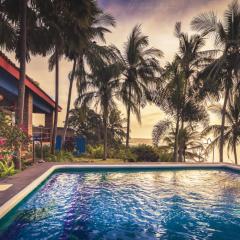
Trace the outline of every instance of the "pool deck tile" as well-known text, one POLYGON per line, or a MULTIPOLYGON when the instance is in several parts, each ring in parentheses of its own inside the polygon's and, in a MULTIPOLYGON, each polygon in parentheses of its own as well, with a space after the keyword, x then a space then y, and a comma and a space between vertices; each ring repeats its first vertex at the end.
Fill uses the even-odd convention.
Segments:
POLYGON ((54 163, 41 163, 43 164, 38 164, 31 166, 25 170, 16 174, 12 176, 1 179, 0 180, 0 186, 3 185, 9 185, 11 184, 12 186, 8 188, 4 191, 0 191, 0 206, 2 205, 27 186, 28 185, 34 180, 38 177, 40 176, 51 167, 56 164, 54 163))

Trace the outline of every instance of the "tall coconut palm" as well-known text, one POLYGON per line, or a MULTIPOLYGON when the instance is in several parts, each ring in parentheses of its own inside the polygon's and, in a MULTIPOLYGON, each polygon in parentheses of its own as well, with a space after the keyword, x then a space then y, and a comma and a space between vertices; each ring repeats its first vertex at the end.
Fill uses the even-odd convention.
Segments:
POLYGON ((36 13, 33 7, 34 1, 28 4, 28 0, 19 0, 17 1, 5 0, 1 2, 0 10, 3 22, 0 24, 6 27, 8 26, 5 24, 11 25, 12 29, 6 28, 2 30, 7 31, 2 34, 2 41, 5 35, 10 39, 5 39, 5 43, 7 48, 6 50, 13 50, 15 51, 16 58, 20 64, 19 72, 20 72, 19 78, 18 91, 18 96, 16 117, 17 123, 19 127, 22 127, 23 121, 24 104, 25 94, 25 86, 24 82, 25 80, 26 64, 26 60, 30 60, 30 51, 34 54, 36 53, 33 47, 32 42, 35 40, 35 42, 39 40, 34 39, 35 31, 32 31, 29 38, 29 29, 33 29, 35 30, 38 28, 36 22, 36 13), (12 38, 13 30, 14 28, 15 35, 14 39, 12 38), (11 45, 11 49, 9 47, 9 42, 11 45))
MULTIPOLYGON (((52 70, 55 66, 55 106, 54 125, 53 129, 51 149, 52 153, 54 153, 56 133, 57 131, 58 114, 59 88, 59 62, 61 57, 65 56, 69 58, 72 53, 69 49, 74 49, 74 47, 78 46, 83 46, 86 40, 86 36, 82 35, 83 29, 88 28, 93 20, 92 21, 92 16, 99 13, 97 6, 95 1, 91 0, 87 1, 78 1, 72 0, 67 2, 63 0, 59 1, 50 1, 46 2, 40 1, 37 2, 37 7, 39 10, 42 22, 49 32, 49 39, 51 43, 51 56, 49 60, 49 69, 52 70)), ((74 69, 76 64, 76 60, 74 63, 74 69)))
POLYGON ((25 93, 25 85, 26 65, 26 46, 27 40, 26 42, 27 34, 27 0, 21 0, 20 3, 21 8, 20 21, 20 67, 20 71, 18 93, 18 98, 17 117, 17 123, 19 127, 23 124, 24 103, 25 93))
POLYGON ((82 78, 84 79, 86 65, 92 70, 100 64, 102 64, 104 60, 108 60, 110 53, 109 49, 103 46, 97 45, 93 40, 99 38, 104 42, 105 42, 104 34, 111 31, 104 26, 115 26, 115 22, 114 18, 110 15, 102 13, 99 9, 98 13, 92 12, 92 20, 89 24, 89 26, 82 29, 76 33, 77 37, 72 39, 72 33, 71 33, 67 42, 66 49, 66 54, 69 59, 73 61, 73 67, 69 79, 69 87, 68 94, 66 115, 64 125, 63 139, 62 144, 64 145, 68 124, 69 113, 70 109, 72 92, 74 78, 77 71, 78 81, 78 85, 82 78), (76 43, 75 39, 81 39, 81 42, 77 41, 76 43))
MULTIPOLYGON (((37 36, 42 36, 42 28, 38 26, 37 22, 37 15, 35 10, 33 6, 35 1, 28 2, 27 0, 19 0, 17 1, 5 0, 1 2, 0 11, 1 24, 0 31, 2 31, 0 40, 0 44, 8 51, 15 51, 15 55, 20 64, 19 72, 20 72, 18 88, 18 96, 16 118, 18 126, 22 128, 23 120, 24 105, 25 93, 25 84, 26 60, 30 60, 30 53, 34 54, 38 54, 42 51, 44 46, 43 41, 41 42, 37 36), (28 33, 31 31, 31 34, 28 33)), ((18 152, 18 160, 16 164, 17 168, 21 169, 21 148, 15 150, 18 152)))
MULTIPOLYGON (((232 97, 230 97, 228 104, 226 108, 226 124, 224 128, 224 145, 228 145, 228 151, 233 150, 235 162, 235 164, 238 164, 237 153, 237 146, 240 142, 240 95, 239 93, 235 93, 232 97)), ((214 137, 214 139, 210 145, 208 146, 207 150, 209 150, 216 145, 219 145, 221 140, 221 125, 215 124, 213 125, 208 126, 203 130, 202 135, 205 136, 211 133, 213 133, 214 137)), ((222 107, 219 103, 218 105, 212 105, 209 109, 219 116, 221 116, 222 111, 222 107)))
MULTIPOLYGON (((152 101, 164 111, 168 115, 176 122, 175 131, 175 143, 174 148, 173 159, 176 163, 178 160, 178 136, 180 124, 180 116, 183 103, 183 95, 184 79, 183 73, 177 61, 172 62, 174 63, 168 63, 164 69, 160 80, 157 84, 155 89, 151 94, 153 98, 152 101)), ((153 140, 158 142, 162 131, 165 131, 166 128, 169 128, 169 125, 166 121, 164 127, 161 132, 159 128, 153 128, 153 140)))
POLYGON ((139 122, 141 121, 140 111, 141 103, 143 99, 148 93, 148 85, 152 82, 156 81, 157 74, 160 69, 159 62, 159 58, 163 56, 163 52, 158 49, 149 46, 149 42, 148 37, 142 34, 140 25, 136 25, 133 29, 127 41, 122 55, 119 53, 121 59, 124 65, 124 72, 123 70, 124 79, 121 91, 122 101, 126 107, 127 111, 127 121, 126 144, 126 150, 129 146, 130 128, 130 118, 131 112, 135 114, 139 122))
MULTIPOLYGON (((200 150, 203 150, 203 145, 201 141, 201 135, 195 130, 193 130, 197 127, 195 126, 188 125, 182 129, 180 129, 177 135, 177 140, 179 147, 179 149, 183 149, 183 161, 185 162, 186 159, 195 160, 203 160, 203 158, 199 153, 200 150)), ((162 140, 162 144, 167 142, 167 146, 163 147, 166 149, 170 149, 173 153, 174 155, 176 141, 176 137, 175 128, 172 121, 168 120, 164 120, 160 121, 155 125, 154 126, 152 134, 152 138, 153 142, 156 147, 160 142, 160 140, 162 140)))
POLYGON ((193 19, 192 24, 193 29, 203 33, 202 34, 206 36, 211 35, 215 37, 215 47, 221 50, 220 55, 209 65, 200 73, 199 77, 203 82, 203 90, 210 96, 218 97, 222 93, 224 100, 222 108, 222 116, 219 151, 220 157, 220 162, 223 162, 223 156, 224 134, 225 127, 226 109, 230 94, 230 93, 233 88, 234 84, 237 80, 237 76, 239 72, 240 54, 239 50, 240 44, 240 7, 237 1, 233 1, 225 12, 224 17, 224 21, 218 20, 217 16, 212 12, 204 13, 193 19))
POLYGON ((16 41, 17 35, 16 28, 13 26, 4 9, 4 6, 0 5, 0 48, 5 50, 8 51, 13 51, 16 47, 16 41))
MULTIPOLYGON (((152 101, 164 111, 168 116, 171 121, 171 124, 174 129, 175 137, 174 150, 173 157, 174 161, 182 161, 183 155, 183 150, 178 143, 178 136, 179 132, 182 128, 180 125, 180 120, 190 123, 196 123, 202 121, 207 120, 207 113, 204 107, 195 100, 196 98, 195 94, 189 95, 191 94, 185 95, 185 74, 178 60, 175 59, 172 63, 168 63, 162 71, 161 77, 154 91, 152 91, 152 101), (173 127, 174 123, 176 125, 173 127)), ((164 128, 153 128, 153 139, 157 139, 161 137, 161 132, 166 130, 164 129, 169 129, 170 125, 165 122, 164 128)), ((190 89, 188 87, 188 92, 190 89)))
MULTIPOLYGON (((202 67, 211 62, 213 57, 216 53, 216 51, 204 51, 203 48, 205 44, 205 39, 203 35, 197 34, 190 35, 190 36, 186 33, 182 32, 181 27, 181 23, 177 22, 175 26, 175 35, 179 40, 179 47, 178 52, 175 57, 175 61, 179 63, 179 68, 180 66, 183 76, 183 84, 182 101, 182 105, 180 110, 181 126, 180 128, 183 129, 184 127, 184 122, 189 121, 191 122, 195 120, 191 118, 188 113, 188 109, 193 107, 193 103, 197 108, 197 104, 194 104, 194 102, 200 103, 201 98, 198 97, 199 93, 198 92, 198 88, 194 87, 196 83, 195 82, 196 77, 198 73, 202 67)), ((183 149, 179 148, 179 154, 180 162, 183 155, 183 149)), ((191 116, 195 118, 194 114, 191 116)), ((199 103, 198 106, 199 109, 199 103)))
POLYGON ((123 118, 121 112, 117 109, 112 109, 109 114, 108 129, 108 135, 112 142, 111 145, 116 147, 123 143, 124 138, 125 140, 126 135, 124 127, 123 127, 127 119, 123 118))
POLYGON ((81 83, 81 87, 79 89, 79 95, 75 103, 80 106, 85 106, 89 107, 92 104, 101 111, 103 117, 104 133, 104 150, 103 159, 106 160, 107 156, 107 126, 109 114, 112 109, 116 108, 116 104, 114 98, 119 90, 119 80, 118 78, 120 74, 121 69, 121 65, 118 63, 111 63, 113 64, 104 65, 98 69, 95 69, 95 71, 89 75, 85 81, 81 83))
MULTIPOLYGON (((179 148, 184 150, 183 151, 183 159, 184 163, 188 158, 191 162, 192 160, 197 161, 202 161, 204 160, 204 156, 203 151, 204 153, 204 147, 201 140, 201 134, 197 131, 195 130, 196 126, 187 125, 182 129, 180 129, 178 136, 179 148)), ((175 132, 170 132, 164 139, 163 141, 167 143, 167 145, 171 150, 174 146, 175 136, 175 132)))

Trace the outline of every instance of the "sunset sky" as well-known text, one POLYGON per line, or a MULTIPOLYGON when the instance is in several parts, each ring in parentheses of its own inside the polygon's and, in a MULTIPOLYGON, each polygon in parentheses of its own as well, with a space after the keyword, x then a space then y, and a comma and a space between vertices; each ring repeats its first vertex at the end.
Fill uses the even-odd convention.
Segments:
MULTIPOLYGON (((117 22, 116 28, 112 29, 112 34, 106 34, 107 44, 114 44, 121 50, 123 45, 132 29, 137 24, 141 24, 143 33, 149 36, 151 46, 161 49, 164 53, 164 57, 161 62, 171 61, 174 54, 177 50, 178 45, 178 41, 173 34, 174 26, 177 21, 181 21, 183 30, 190 32, 190 22, 194 16, 207 11, 214 10, 221 19, 225 9, 230 1, 224 0, 99 0, 99 5, 107 12, 113 15, 117 22)), ((48 58, 33 57, 31 61, 27 66, 27 74, 35 80, 39 82, 41 87, 51 96, 54 98, 54 72, 48 72, 48 58)), ((131 123, 131 136, 139 138, 150 138, 153 125, 164 116, 158 108, 152 105, 147 105, 142 111, 142 123, 140 126, 133 116, 131 123)), ((60 104, 63 108, 59 121, 59 125, 62 126, 65 114, 67 96, 68 84, 67 76, 73 64, 62 59, 60 67, 60 104)), ((121 105, 119 107, 125 116, 125 108, 121 105)), ((77 98, 75 89, 73 99, 77 98)), ((14 57, 8 54, 11 59, 15 61, 14 57)), ((210 41, 207 47, 211 48, 210 41)), ((35 123, 40 122, 36 120, 35 115, 35 123)))

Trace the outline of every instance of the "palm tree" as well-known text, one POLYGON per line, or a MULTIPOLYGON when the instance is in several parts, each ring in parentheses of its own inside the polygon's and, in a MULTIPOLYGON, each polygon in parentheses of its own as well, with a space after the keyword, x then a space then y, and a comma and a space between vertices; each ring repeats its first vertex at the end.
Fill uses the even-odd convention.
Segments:
POLYGON ((110 32, 104 25, 109 26, 115 26, 115 22, 114 18, 110 15, 102 13, 100 10, 96 13, 92 11, 92 17, 92 21, 87 28, 84 28, 80 31, 75 34, 77 35, 76 39, 81 39, 81 42, 77 41, 75 44, 75 38, 72 38, 72 33, 71 33, 67 42, 66 49, 66 54, 69 59, 73 61, 73 67, 69 79, 69 87, 67 103, 67 108, 65 120, 64 125, 63 139, 62 144, 64 145, 68 124, 69 113, 70 109, 72 92, 73 83, 75 75, 79 76, 78 77, 78 83, 84 78, 86 65, 92 70, 94 68, 104 61, 104 60, 109 58, 110 53, 109 49, 103 46, 98 46, 94 40, 96 38, 100 38, 104 43, 105 41, 104 35, 106 32, 110 32), (72 44, 68 44, 72 42, 72 44), (78 72, 78 74, 75 73, 78 72))
POLYGON ((69 118, 69 127, 74 130, 77 135, 85 136, 89 144, 101 144, 102 138, 102 128, 103 130, 102 123, 102 119, 101 115, 97 113, 93 110, 87 107, 77 107, 71 110, 70 109, 69 118))
POLYGON ((215 38, 215 44, 216 48, 220 49, 220 55, 200 73, 199 77, 202 81, 203 86, 202 90, 210 96, 219 97, 219 93, 223 93, 224 100, 222 108, 222 114, 219 151, 220 153, 220 162, 223 162, 223 156, 224 134, 225 127, 226 109, 230 94, 236 81, 239 70, 240 55, 239 51, 240 41, 239 42, 240 34, 240 7, 237 1, 233 1, 225 12, 223 22, 217 19, 217 16, 212 12, 204 13, 193 19, 192 24, 193 29, 203 33, 204 36, 213 35, 215 38))
MULTIPOLYGON (((182 161, 184 148, 183 150, 178 142, 179 130, 183 129, 180 125, 180 121, 193 123, 194 122, 206 121, 208 116, 206 111, 204 107, 196 101, 196 95, 192 93, 185 96, 185 75, 181 65, 180 65, 179 61, 175 59, 172 63, 168 63, 162 71, 162 74, 160 80, 157 84, 154 91, 151 92, 152 100, 155 104, 161 108, 168 116, 171 123, 171 127, 175 129, 173 132, 175 133, 175 141, 174 146, 173 157, 174 161, 182 161), (173 127, 173 123, 175 126, 173 127)), ((161 136, 161 132, 159 128, 155 129, 154 127, 153 132, 153 139, 157 139, 161 136)), ((163 127, 162 131, 164 131, 170 127, 168 120, 163 127)), ((190 89, 188 87, 188 92, 190 89)))
MULTIPOLYGON (((183 88, 180 111, 181 125, 182 131, 184 127, 184 122, 200 120, 202 119, 196 119, 194 114, 189 115, 189 109, 190 107, 193 111, 193 107, 199 109, 203 114, 204 110, 200 109, 200 105, 199 105, 202 100, 203 99, 199 98, 198 87, 195 87, 196 84, 195 81, 197 74, 201 68, 212 61, 212 59, 216 52, 214 51, 203 51, 202 49, 205 44, 205 39, 203 35, 195 34, 190 36, 186 33, 183 33, 181 29, 181 23, 177 22, 175 26, 175 35, 179 40, 179 48, 178 52, 175 57, 175 61, 179 63, 179 67, 181 68, 183 80, 183 88), (193 117, 194 119, 190 119, 193 117), (198 104, 195 103, 198 102, 198 104)), ((183 155, 183 149, 179 148, 179 154, 180 162, 183 155)))
POLYGON ((87 79, 81 83, 79 90, 79 96, 76 102, 77 105, 87 107, 94 103, 95 107, 100 109, 103 117, 104 135, 104 149, 103 160, 106 160, 107 156, 107 132, 108 120, 109 114, 112 109, 116 108, 116 104, 113 98, 116 96, 119 89, 119 80, 118 78, 120 74, 121 69, 121 65, 117 62, 111 64, 105 65, 94 71, 94 72, 87 76, 87 79))
MULTIPOLYGON (((35 54, 39 54, 43 49, 44 44, 37 36, 42 35, 42 28, 38 26, 37 22, 37 15, 33 6, 36 1, 32 1, 28 4, 27 0, 12 1, 10 0, 5 0, 1 2, 0 13, 1 22, 0 26, 1 36, 0 41, 0 45, 4 47, 6 51, 15 51, 15 55, 20 64, 20 72, 18 88, 18 96, 16 118, 18 127, 21 128, 23 123, 24 102, 25 96, 25 84, 26 60, 30 60, 30 53, 35 54), (31 31, 31 34, 28 32, 31 31)), ((21 148, 17 149, 18 155, 17 168, 21 169, 21 148)))
POLYGON ((126 150, 129 146, 130 122, 130 116, 131 112, 135 114, 139 122, 141 121, 140 110, 141 105, 142 101, 147 94, 148 96, 148 85, 152 82, 156 81, 156 75, 160 70, 158 58, 162 57, 163 53, 159 50, 152 47, 148 48, 149 46, 149 42, 148 37, 142 34, 140 25, 136 25, 133 29, 125 45, 124 51, 122 56, 118 50, 119 56, 123 63, 124 67, 123 76, 124 74, 124 80, 122 84, 121 95, 122 102, 123 102, 127 109, 127 121, 126 144, 126 150))
MULTIPOLYGON (((199 152, 203 150, 203 145, 201 141, 201 135, 195 130, 193 130, 197 127, 195 126, 188 125, 182 129, 180 129, 177 136, 177 140, 179 147, 179 149, 183 149, 183 160, 185 163, 186 159, 194 160, 204 160, 203 156, 201 156, 199 152)), ((153 129, 152 136, 153 142, 156 147, 159 143, 162 138, 163 142, 167 143, 167 146, 160 146, 165 148, 166 149, 170 149, 173 153, 173 155, 175 150, 176 136, 175 129, 172 122, 171 121, 167 119, 167 120, 160 121, 155 125, 153 129)))
POLYGON ((6 50, 7 51, 12 51, 14 50, 16 46, 16 42, 17 34, 16 29, 12 24, 10 20, 7 15, 7 14, 4 10, 4 6, 0 5, 0 48, 2 48, 6 50))
MULTIPOLYGON (((178 137, 180 121, 181 112, 183 100, 183 87, 184 85, 183 74, 179 65, 177 61, 172 62, 174 63, 168 63, 164 69, 160 80, 157 84, 155 89, 152 93, 152 101, 161 108, 162 108, 165 113, 170 116, 176 122, 175 131, 175 143, 174 148, 173 159, 176 163, 178 160, 178 137)), ((153 128, 153 139, 158 139, 161 135, 159 131, 161 129, 157 129, 153 128)), ((165 127, 161 130, 163 131, 169 127, 169 120, 161 127, 165 127)))
MULTIPOLYGON (((235 164, 238 164, 237 153, 237 145, 239 144, 240 140, 240 94, 238 92, 231 97, 230 98, 228 104, 226 108, 226 124, 224 128, 224 145, 228 144, 228 153, 230 149, 233 150, 235 160, 235 164)), ((215 124, 213 125, 208 126, 203 130, 202 135, 204 136, 209 135, 207 134, 213 133, 214 137, 214 139, 210 145, 208 146, 207 150, 209 150, 216 145, 220 144, 221 138, 221 125, 215 124)), ((211 111, 220 116, 222 111, 222 106, 218 104, 216 105, 212 105, 210 108, 211 111)))
MULTIPOLYGON (((22 8, 20 11, 20 59, 20 72, 18 90, 18 98, 17 117, 17 122, 19 127, 21 127, 23 123, 24 106, 25 92, 25 85, 26 65, 26 46, 27 40, 26 42, 27 34, 27 0, 20 0, 20 4, 22 8)), ((21 165, 19 168, 21 169, 21 165)))
POLYGON ((122 118, 122 116, 121 112, 117 109, 112 109, 109 114, 108 129, 108 135, 112 142, 112 146, 116 145, 116 146, 122 143, 126 136, 125 130, 123 127, 124 123, 125 125, 126 119, 124 118, 122 118))
MULTIPOLYGON (((48 35, 49 42, 51 55, 49 61, 49 70, 53 70, 55 67, 55 107, 54 124, 52 138, 51 148, 51 152, 54 153, 55 147, 55 141, 57 129, 58 115, 59 89, 59 62, 62 57, 65 56, 71 59, 72 54, 72 50, 77 46, 81 46, 86 41, 86 37, 81 35, 82 34, 82 30, 89 27, 92 21, 92 17, 99 12, 95 1, 91 0, 87 1, 78 1, 72 0, 67 2, 63 0, 56 0, 52 1, 37 1, 37 9, 39 9, 41 20, 46 29, 48 29, 49 37, 48 35)), ((74 69, 76 65, 76 61, 74 62, 74 69)))

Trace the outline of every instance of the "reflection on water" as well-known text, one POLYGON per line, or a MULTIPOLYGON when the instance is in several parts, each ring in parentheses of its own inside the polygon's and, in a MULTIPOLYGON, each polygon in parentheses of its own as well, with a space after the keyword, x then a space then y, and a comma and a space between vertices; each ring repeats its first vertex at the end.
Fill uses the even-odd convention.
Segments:
POLYGON ((1 227, 0 239, 97 239, 206 239, 238 239, 240 232, 240 174, 215 170, 182 170, 180 171, 114 172, 78 173, 59 173, 54 175, 35 193, 24 203, 16 209, 14 213, 1 227))

